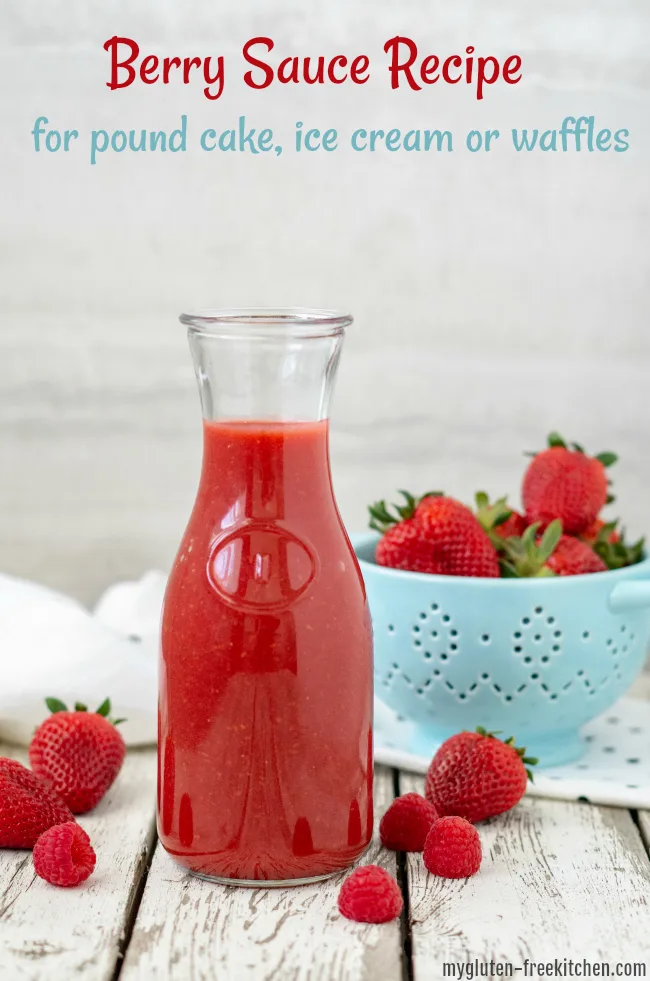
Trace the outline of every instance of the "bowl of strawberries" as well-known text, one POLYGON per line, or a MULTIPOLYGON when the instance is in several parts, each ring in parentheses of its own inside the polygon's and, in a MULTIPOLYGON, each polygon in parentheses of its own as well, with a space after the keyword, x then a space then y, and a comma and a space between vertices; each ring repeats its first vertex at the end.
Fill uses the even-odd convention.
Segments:
POLYGON ((366 585, 375 639, 375 679, 378 698, 415 726, 415 743, 423 755, 431 755, 439 744, 460 729, 516 732, 543 767, 571 761, 583 753, 580 727, 612 705, 628 689, 642 666, 650 643, 650 559, 646 558, 643 540, 628 545, 616 522, 605 520, 600 512, 611 499, 607 469, 617 461, 612 452, 590 457, 579 444, 568 444, 553 432, 546 449, 532 457, 523 478, 521 512, 510 507, 504 497, 492 503, 484 493, 477 494, 473 509, 444 494, 429 491, 418 498, 402 491, 403 503, 390 507, 383 500, 369 508, 372 532, 355 537, 354 544, 366 585))

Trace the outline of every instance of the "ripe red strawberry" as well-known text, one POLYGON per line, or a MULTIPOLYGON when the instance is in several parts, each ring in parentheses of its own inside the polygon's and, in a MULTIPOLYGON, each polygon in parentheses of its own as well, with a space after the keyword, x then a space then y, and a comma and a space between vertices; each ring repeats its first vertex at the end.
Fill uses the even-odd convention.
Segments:
POLYGON ((423 539, 421 530, 413 519, 408 519, 397 523, 388 529, 378 543, 375 552, 375 560, 377 564, 406 571, 430 573, 435 570, 432 567, 431 550, 427 542, 423 539))
POLYGON ((592 546, 602 538, 609 544, 614 544, 621 541, 621 535, 616 529, 617 522, 608 523, 601 519, 596 519, 577 536, 583 541, 592 546))
POLYGON ((437 751, 428 770, 425 783, 425 795, 441 815, 462 817, 471 822, 477 822, 504 812, 515 806, 524 794, 530 772, 525 768, 535 764, 538 760, 525 757, 525 750, 516 748, 512 738, 504 742, 480 727, 474 732, 462 732, 446 740, 437 751))
POLYGON ((32 848, 41 834, 54 825, 73 820, 73 816, 64 802, 37 776, 17 761, 6 758, 0 758, 0 847, 17 848, 32 848))
POLYGON ((427 496, 417 505, 415 517, 432 549, 435 571, 443 574, 478 577, 499 577, 498 555, 488 536, 471 510, 453 498, 441 496, 427 496))
POLYGON ((461 817, 447 816, 436 821, 428 835, 424 846, 423 861, 426 868, 432 873, 447 878, 465 878, 478 872, 482 858, 481 842, 476 828, 468 821, 461 817))
POLYGON ((374 865, 365 865, 357 868, 343 883, 339 893, 338 906, 342 915, 351 920, 370 923, 381 923, 388 922, 400 916, 403 906, 403 899, 397 882, 381 867, 374 865))
POLYGON ((96 712, 88 712, 85 706, 77 704, 74 711, 70 711, 58 700, 48 698, 47 703, 53 713, 37 730, 28 749, 33 770, 50 784, 75 814, 86 812, 96 806, 116 778, 125 756, 125 743, 115 724, 107 718, 110 712, 110 700, 106 700, 96 712))
POLYGON ((65 887, 75 886, 87 879, 95 868, 96 856, 87 833, 73 821, 49 828, 40 836, 34 847, 33 858, 35 871, 37 875, 53 885, 65 887))
POLYGON ((590 458, 576 443, 571 450, 557 433, 549 435, 549 448, 537 454, 529 465, 524 477, 522 495, 527 521, 530 525, 539 521, 543 529, 554 519, 560 519, 566 534, 579 534, 593 523, 608 499, 608 484, 605 469, 616 461, 616 456, 608 452, 590 458))
POLYGON ((594 551, 602 560, 609 569, 617 569, 638 563, 644 558, 645 550, 645 539, 641 539, 632 544, 628 544, 625 540, 624 532, 619 532, 617 526, 619 521, 605 522, 601 519, 597 520, 580 534, 579 538, 592 547, 594 551))
POLYGON ((380 838, 384 847, 397 851, 418 852, 423 850, 425 840, 434 822, 439 816, 435 807, 418 793, 408 793, 395 799, 382 818, 380 824, 380 838))
POLYGON ((370 508, 371 519, 370 526, 382 532, 384 537, 377 546, 375 558, 378 564, 406 570, 446 575, 480 577, 499 577, 499 566, 496 550, 488 536, 471 510, 454 499, 437 494, 428 494, 418 500, 403 490, 406 506, 396 506, 398 519, 391 515, 383 500, 370 508), (396 521, 395 530, 390 530, 396 521))
POLYGON ((546 565, 558 576, 569 576, 607 571, 607 566, 604 562, 587 543, 571 536, 562 535, 553 553, 547 560, 546 565))

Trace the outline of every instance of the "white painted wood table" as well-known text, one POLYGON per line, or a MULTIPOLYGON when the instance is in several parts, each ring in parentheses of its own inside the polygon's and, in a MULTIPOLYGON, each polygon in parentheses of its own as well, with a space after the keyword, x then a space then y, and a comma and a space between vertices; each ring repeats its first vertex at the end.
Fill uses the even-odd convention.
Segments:
MULTIPOLYGON (((317 886, 280 890, 248 890, 212 885, 184 874, 156 842, 154 817, 155 753, 131 750, 117 782, 95 812, 79 819, 94 843, 99 861, 94 875, 78 889, 56 889, 35 876, 29 851, 0 851, 0 980, 7 981, 296 981, 432 981, 452 974, 445 964, 500 962, 515 977, 537 977, 526 964, 568 959, 609 964, 615 977, 618 964, 638 964, 650 975, 650 814, 528 797, 512 813, 479 826, 485 855, 481 872, 470 880, 448 881, 426 874, 419 855, 401 856, 382 849, 376 840, 362 860, 380 863, 399 878, 406 899, 402 921, 372 926, 348 922, 339 915, 335 904, 341 877, 317 886)), ((378 766, 376 776, 377 818, 396 793, 422 789, 422 779, 378 766)), ((646 976, 633 966, 623 976, 646 976)), ((4 754, 21 755, 5 747, 4 754)))

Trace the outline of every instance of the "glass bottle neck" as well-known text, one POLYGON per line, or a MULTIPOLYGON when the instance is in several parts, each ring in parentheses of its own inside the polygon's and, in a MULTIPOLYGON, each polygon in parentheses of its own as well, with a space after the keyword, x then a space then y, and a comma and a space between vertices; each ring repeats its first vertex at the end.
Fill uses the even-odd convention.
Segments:
POLYGON ((180 318, 189 324, 188 336, 200 393, 203 415, 206 421, 299 422, 314 422, 328 418, 334 379, 342 345, 344 325, 337 321, 331 326, 322 324, 323 314, 300 315, 289 312, 281 315, 241 314, 211 318, 180 318))

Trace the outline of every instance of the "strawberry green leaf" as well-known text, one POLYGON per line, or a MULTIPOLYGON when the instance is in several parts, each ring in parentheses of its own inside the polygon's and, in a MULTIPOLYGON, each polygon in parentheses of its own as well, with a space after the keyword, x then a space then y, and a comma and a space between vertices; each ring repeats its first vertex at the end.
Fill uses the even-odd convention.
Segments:
POLYGON ((548 446, 552 448, 554 447, 567 448, 567 444, 557 431, 554 431, 549 434, 548 439, 548 446))
POLYGON ((497 527, 501 525, 506 523, 512 515, 512 511, 506 510, 495 516, 493 524, 493 527, 497 527))
POLYGON ((575 443, 577 442, 572 442, 572 446, 574 451, 581 454, 585 455, 585 451, 581 444, 575 443))
POLYGON ((617 454, 608 451, 598 454, 595 459, 599 460, 604 467, 609 467, 613 465, 617 462, 618 458, 617 454))
POLYGON ((398 492, 405 498, 405 505, 394 505, 396 511, 403 520, 406 520, 412 517, 417 506, 416 498, 409 492, 405 490, 399 490, 398 492))
POLYGON ((495 528, 505 523, 512 516, 512 509, 508 506, 506 497, 498 498, 493 505, 485 492, 478 492, 475 496, 477 509, 476 515, 479 522, 490 538, 497 551, 501 553, 503 544, 503 536, 493 534, 495 528))
POLYGON ((561 520, 555 519, 547 527, 538 546, 537 553, 539 559, 544 563, 548 560, 555 550, 563 533, 563 528, 561 520))
POLYGON ((111 708, 111 703, 108 697, 99 707, 95 713, 104 717, 109 717, 111 708))
POLYGON ((119 718, 114 720, 110 720, 114 726, 117 726, 126 722, 128 720, 125 718, 119 718))
POLYGON ((60 700, 56 698, 49 697, 44 700, 50 712, 54 713, 63 712, 67 711, 67 706, 60 700))
POLYGON ((370 516, 369 527, 383 534, 393 524, 397 523, 397 519, 391 515, 387 508, 385 500, 381 500, 368 507, 370 516))
POLYGON ((625 533, 623 529, 618 539, 613 541, 610 540, 612 533, 616 531, 618 522, 614 521, 603 525, 595 541, 592 546, 594 551, 605 563, 609 569, 615 570, 636 564, 644 559, 645 553, 645 539, 643 538, 632 544, 628 544, 625 540, 625 533))
POLYGON ((418 505, 427 497, 442 496, 442 491, 430 491, 426 492, 418 498, 414 497, 410 492, 403 490, 398 491, 405 498, 405 504, 401 505, 393 504, 388 506, 383 499, 369 506, 368 510, 370 515, 369 527, 383 534, 393 525, 405 520, 412 518, 418 505), (390 506, 394 509, 395 514, 391 513, 390 506))
MULTIPOLYGON (((502 740, 505 745, 513 748, 525 766, 527 775, 531 782, 533 782, 533 773, 529 768, 536 765, 540 761, 536 758, 526 756, 526 748, 517 747, 515 743, 515 737, 511 736, 504 740, 502 740)), ((475 730, 479 735, 490 738, 495 738, 502 733, 499 731, 487 731, 483 726, 477 726, 475 730)))
POLYGON ((500 566, 500 574, 501 578, 520 578, 519 574, 516 569, 511 563, 506 560, 502 559, 499 564, 500 566))
POLYGON ((514 578, 550 577, 555 574, 545 565, 548 559, 555 549, 562 534, 562 524, 557 519, 547 527, 538 545, 537 539, 541 523, 537 522, 528 527, 521 536, 511 536, 505 539, 502 546, 503 554, 500 567, 504 578, 514 578))
POLYGON ((75 702, 74 709, 77 712, 87 712, 88 710, 88 706, 83 703, 79 702, 75 702))

